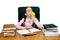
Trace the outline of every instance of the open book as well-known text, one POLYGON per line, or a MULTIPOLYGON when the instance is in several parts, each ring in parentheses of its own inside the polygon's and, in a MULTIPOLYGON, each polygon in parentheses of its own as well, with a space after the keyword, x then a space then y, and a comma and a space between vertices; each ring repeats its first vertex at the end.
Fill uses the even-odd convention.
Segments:
POLYGON ((28 29, 21 30, 17 30, 18 33, 21 34, 26 34, 36 32, 41 31, 41 30, 34 28, 30 29, 26 30, 28 29))

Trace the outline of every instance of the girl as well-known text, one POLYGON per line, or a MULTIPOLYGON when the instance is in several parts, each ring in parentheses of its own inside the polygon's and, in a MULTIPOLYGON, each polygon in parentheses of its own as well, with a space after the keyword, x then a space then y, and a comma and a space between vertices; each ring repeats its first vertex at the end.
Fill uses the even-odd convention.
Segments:
POLYGON ((31 7, 27 7, 29 8, 26 8, 26 13, 24 14, 25 16, 25 18, 23 18, 20 20, 21 21, 17 23, 16 28, 18 29, 22 29, 20 30, 25 29, 30 29, 34 27, 34 24, 38 26, 37 27, 41 30, 42 30, 42 28, 40 24, 40 23, 35 16, 35 13, 33 12, 31 7), (25 27, 20 26, 23 24, 25 27))

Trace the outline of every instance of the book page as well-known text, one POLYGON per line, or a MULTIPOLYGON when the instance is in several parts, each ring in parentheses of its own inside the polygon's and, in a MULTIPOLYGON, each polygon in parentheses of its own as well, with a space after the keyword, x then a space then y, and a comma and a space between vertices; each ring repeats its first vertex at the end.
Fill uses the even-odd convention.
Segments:
POLYGON ((26 34, 31 33, 27 30, 25 29, 23 30, 18 30, 16 31, 20 34, 26 34))
POLYGON ((33 29, 28 29, 32 32, 35 32, 42 31, 36 28, 31 28, 33 29))

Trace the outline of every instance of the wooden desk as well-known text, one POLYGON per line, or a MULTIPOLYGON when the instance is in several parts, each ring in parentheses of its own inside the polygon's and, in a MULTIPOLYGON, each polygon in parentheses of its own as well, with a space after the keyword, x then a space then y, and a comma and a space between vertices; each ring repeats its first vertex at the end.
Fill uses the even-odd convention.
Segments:
POLYGON ((53 36, 55 37, 49 37, 43 36, 45 35, 41 32, 36 32, 38 33, 34 33, 37 35, 29 36, 23 36, 17 33, 16 32, 16 36, 14 37, 3 37, 1 33, 0 35, 0 40, 60 40, 60 36, 55 36, 57 37, 53 36))

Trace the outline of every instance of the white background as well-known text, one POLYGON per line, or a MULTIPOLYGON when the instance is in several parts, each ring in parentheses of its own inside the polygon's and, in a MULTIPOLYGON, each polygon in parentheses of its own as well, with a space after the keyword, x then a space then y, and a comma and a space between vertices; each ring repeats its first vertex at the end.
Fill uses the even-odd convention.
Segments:
POLYGON ((45 24, 50 23, 48 24, 52 23, 56 24, 58 26, 59 34, 60 32, 60 14, 59 16, 60 12, 60 1, 58 0, 0 0, 0 33, 3 27, 3 24, 7 24, 10 23, 8 24, 12 23, 16 24, 18 21, 18 7, 27 6, 36 6, 40 7, 40 21, 41 19, 40 23, 42 24, 45 24))

